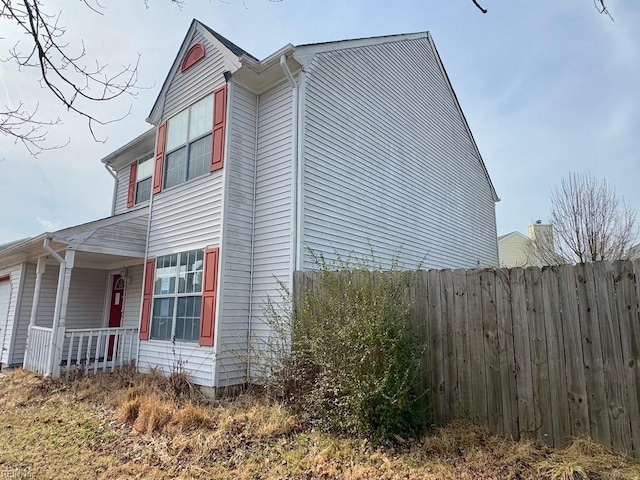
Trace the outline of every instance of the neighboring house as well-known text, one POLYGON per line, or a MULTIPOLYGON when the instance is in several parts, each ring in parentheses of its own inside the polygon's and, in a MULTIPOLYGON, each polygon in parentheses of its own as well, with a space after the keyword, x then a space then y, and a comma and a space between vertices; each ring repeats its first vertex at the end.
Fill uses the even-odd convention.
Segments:
POLYGON ((498 237, 499 262, 500 266, 509 268, 520 267, 556 265, 565 262, 554 252, 554 246, 553 229, 551 225, 544 224, 539 219, 535 224, 529 225, 527 229, 528 237, 517 231, 512 232, 498 237))
POLYGON ((495 213, 496 194, 429 32, 299 46, 288 45, 260 61, 202 24, 194 20, 147 120, 155 127, 102 160, 115 179, 112 217, 26 240, 0 252, 0 276, 12 285, 6 301, 11 304, 6 320, 3 363, 23 364, 30 370, 53 375, 73 367, 93 371, 135 361, 140 370, 186 371, 199 386, 216 388, 250 381, 249 354, 270 332, 261 317, 265 299, 279 296, 278 281, 290 287, 294 270, 315 268, 313 253, 326 257, 373 254, 384 266, 396 261, 405 268, 469 268, 498 265, 495 213))

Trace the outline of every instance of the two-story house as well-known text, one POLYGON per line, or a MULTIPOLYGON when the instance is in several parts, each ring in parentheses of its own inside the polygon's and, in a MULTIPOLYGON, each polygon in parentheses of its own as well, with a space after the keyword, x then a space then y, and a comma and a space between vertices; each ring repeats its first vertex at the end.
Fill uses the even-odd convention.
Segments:
POLYGON ((429 32, 284 47, 261 61, 194 19, 147 120, 155 127, 101 160, 115 179, 112 217, 28 239, 0 251, 0 282, 8 313, 0 318, 3 364, 24 364, 27 369, 51 375, 76 367, 96 372, 134 361, 141 370, 156 367, 187 372, 199 386, 216 388, 250 381, 251 352, 268 332, 261 313, 266 298, 279 296, 278 281, 290 286, 294 270, 314 268, 313 253, 326 257, 374 254, 386 266, 396 259, 404 268, 471 268, 498 264, 495 216, 496 193, 429 32))

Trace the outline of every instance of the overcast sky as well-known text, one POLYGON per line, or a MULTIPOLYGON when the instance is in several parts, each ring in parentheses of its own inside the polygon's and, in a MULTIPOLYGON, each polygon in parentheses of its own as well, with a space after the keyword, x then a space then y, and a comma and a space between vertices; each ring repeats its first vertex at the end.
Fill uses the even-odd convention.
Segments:
MULTIPOLYGON (((0 136, 0 243, 97 219, 110 215, 113 180, 99 160, 150 127, 144 122, 194 16, 260 59, 287 45, 430 30, 501 200, 496 207, 498 234, 522 230, 533 221, 548 218, 549 194, 570 171, 605 176, 630 205, 640 210, 640 1, 608 1, 615 22, 595 10, 592 0, 482 0, 489 13, 483 16, 469 0, 186 0, 182 9, 170 4, 169 0, 150 0, 146 9, 143 0, 110 0, 100 16, 77 2, 44 0, 45 7, 52 13, 62 12, 62 23, 68 27, 67 39, 72 46, 83 39, 88 56, 113 66, 133 62, 140 56, 138 97, 94 106, 91 112, 101 119, 112 119, 132 110, 125 119, 95 130, 104 143, 94 142, 83 120, 64 111, 46 90, 40 88, 36 73, 20 72, 12 62, 0 63, 0 103, 15 106, 21 101, 32 107, 37 105, 43 118, 61 117, 65 125, 49 129, 49 144, 71 143, 63 149, 45 152, 36 159, 6 137, 0 136)), ((5 20, 0 20, 0 59, 20 37, 5 20)))

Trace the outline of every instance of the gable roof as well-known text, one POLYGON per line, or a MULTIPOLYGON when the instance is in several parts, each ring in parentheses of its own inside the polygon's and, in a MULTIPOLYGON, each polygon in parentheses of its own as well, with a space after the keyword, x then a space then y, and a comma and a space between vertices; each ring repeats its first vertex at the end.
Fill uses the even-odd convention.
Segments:
POLYGON ((227 56, 235 58, 235 63, 240 67, 240 57, 246 57, 255 60, 254 57, 238 46, 194 18, 172 63, 171 69, 165 78, 159 93, 146 120, 148 122, 155 125, 158 121, 159 116, 158 111, 161 105, 161 101, 165 96, 170 85, 170 81, 174 76, 180 67, 183 56, 185 55, 196 30, 200 29, 215 44, 217 42, 222 49, 226 50, 227 56))
MULTIPOLYGON (((312 57, 314 53, 363 46, 417 39, 426 38, 432 49, 460 116, 464 127, 471 141, 472 147, 476 154, 489 186, 494 202, 500 201, 474 137, 469 126, 456 94, 431 35, 427 30, 422 32, 410 33, 361 38, 299 45, 293 48, 293 56, 298 60, 300 56, 312 57)), ((166 94, 170 82, 179 67, 181 58, 185 54, 196 29, 200 28, 214 39, 232 55, 238 59, 238 67, 245 65, 255 69, 257 64, 274 60, 276 53, 287 50, 287 47, 278 51, 261 61, 223 36, 197 20, 193 19, 191 25, 175 58, 172 67, 163 84, 160 92, 147 119, 150 123, 155 124, 159 119, 158 113, 160 102, 166 94)), ((304 60, 299 63, 304 64, 304 60)))
POLYGON ((37 259, 39 256, 48 255, 48 251, 44 249, 43 242, 45 238, 50 239, 52 247, 59 250, 70 247, 78 251, 92 251, 123 257, 143 258, 145 253, 147 221, 149 207, 138 209, 78 225, 51 232, 44 232, 40 235, 16 241, 4 246, 0 254, 0 268, 2 268, 20 263, 37 259), (99 237, 101 233, 107 233, 110 227, 122 226, 127 226, 127 233, 114 236, 110 239, 111 247, 98 249, 89 241, 93 237, 99 237))
POLYGON ((194 22, 197 22, 199 24, 212 35, 217 39, 228 49, 233 53, 239 57, 243 56, 243 55, 253 59, 256 61, 260 61, 258 59, 243 49, 220 34, 216 32, 206 25, 194 19, 194 22))
POLYGON ((501 242, 513 237, 519 236, 520 237, 527 240, 531 240, 530 238, 522 234, 522 233, 518 231, 514 231, 497 237, 498 242, 501 242))

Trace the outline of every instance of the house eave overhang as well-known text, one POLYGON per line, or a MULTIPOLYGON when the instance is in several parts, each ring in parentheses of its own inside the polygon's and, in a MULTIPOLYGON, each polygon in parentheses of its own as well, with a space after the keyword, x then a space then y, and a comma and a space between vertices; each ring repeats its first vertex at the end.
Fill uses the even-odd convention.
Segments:
POLYGON ((233 75, 233 80, 258 94, 265 91, 276 83, 285 79, 285 74, 280 64, 280 59, 284 56, 286 60, 288 69, 295 75, 303 66, 294 58, 295 48, 292 44, 288 44, 264 59, 259 61, 245 55, 240 57, 241 67, 233 75))
POLYGON ((123 146, 101 159, 101 162, 115 170, 117 170, 146 155, 154 150, 155 136, 155 128, 151 128, 123 146))
MULTIPOLYGON (((40 257, 45 257, 50 254, 44 247, 44 240, 49 238, 49 246, 58 252, 70 249, 96 256, 115 256, 119 262, 125 258, 144 260, 147 229, 148 207, 144 207, 132 211, 52 232, 46 232, 17 243, 0 252, 0 268, 12 266, 26 262, 34 262, 40 257), (122 228, 127 241, 120 241, 116 238, 104 243, 94 241, 109 227, 122 228), (141 240, 137 242, 130 239, 136 236, 141 240)), ((101 258, 102 263, 108 263, 108 259, 101 258)))

